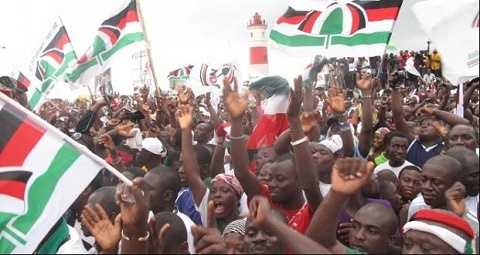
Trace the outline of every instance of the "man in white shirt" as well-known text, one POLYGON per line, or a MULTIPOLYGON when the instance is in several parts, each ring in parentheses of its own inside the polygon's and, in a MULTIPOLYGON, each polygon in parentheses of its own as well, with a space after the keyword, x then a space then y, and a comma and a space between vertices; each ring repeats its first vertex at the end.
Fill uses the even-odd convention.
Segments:
POLYGON ((387 134, 384 138, 386 149, 385 153, 388 159, 390 160, 377 166, 374 170, 375 174, 382 170, 388 169, 394 172, 397 177, 402 169, 405 167, 413 164, 409 162, 405 159, 409 141, 407 137, 402 132, 394 131, 396 132, 391 132, 387 134))

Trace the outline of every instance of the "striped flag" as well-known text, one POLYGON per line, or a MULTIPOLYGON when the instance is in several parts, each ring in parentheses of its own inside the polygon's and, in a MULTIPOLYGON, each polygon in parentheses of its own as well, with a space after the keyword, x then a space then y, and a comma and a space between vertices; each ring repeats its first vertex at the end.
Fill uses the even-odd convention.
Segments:
POLYGON ((256 90, 268 99, 264 111, 260 118, 247 143, 247 149, 255 149, 272 146, 280 134, 287 129, 289 125, 286 116, 286 112, 288 105, 288 97, 289 85, 287 80, 279 76, 272 76, 268 77, 265 77, 249 85, 249 90, 256 90))
POLYGON ((47 35, 46 39, 42 43, 39 50, 34 58, 34 62, 31 64, 31 68, 35 73, 36 78, 42 82, 40 89, 40 92, 48 94, 53 87, 53 85, 58 79, 63 80, 64 75, 68 67, 76 61, 76 55, 74 51, 65 27, 59 17, 54 23, 47 35))
POLYGON ((419 23, 421 28, 425 33, 429 39, 433 41, 442 57, 442 73, 452 84, 457 84, 479 76, 479 0, 473 0, 451 1, 445 0, 430 0, 417 3, 411 8, 419 23))
POLYGON ((12 97, 12 90, 18 90, 26 93, 28 104, 32 111, 36 111, 42 104, 45 100, 45 97, 40 88, 41 82, 32 74, 28 72, 24 72, 12 65, 9 65, 8 70, 0 70, 0 91, 9 96, 12 97))
POLYGON ((81 84, 109 69, 113 63, 116 55, 117 56, 122 52, 130 51, 133 52, 142 50, 146 45, 137 12, 136 0, 124 0, 118 11, 102 23, 92 44, 80 58, 72 69, 68 71, 66 76, 68 81, 75 84, 81 84))
POLYGON ((43 238, 71 204, 98 173, 105 163, 99 158, 53 127, 9 98, 0 93, 0 236, 0 253, 32 253, 43 238))
POLYGON ((390 39, 393 27, 398 15, 403 0, 364 0, 342 1, 331 1, 291 0, 290 5, 284 15, 280 17, 270 34, 270 44, 289 54, 297 56, 310 56, 321 54, 331 57, 343 57, 348 56, 353 57, 382 55, 390 39))

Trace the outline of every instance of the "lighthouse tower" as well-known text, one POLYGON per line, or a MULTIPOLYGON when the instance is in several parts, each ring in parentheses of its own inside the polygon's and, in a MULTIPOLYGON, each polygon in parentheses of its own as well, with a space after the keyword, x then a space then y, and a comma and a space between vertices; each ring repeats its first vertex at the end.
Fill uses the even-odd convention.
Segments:
POLYGON ((253 17, 247 25, 249 36, 250 58, 250 68, 253 73, 258 73, 266 76, 268 73, 268 61, 267 44, 266 33, 267 25, 265 21, 261 17, 257 12, 253 17))

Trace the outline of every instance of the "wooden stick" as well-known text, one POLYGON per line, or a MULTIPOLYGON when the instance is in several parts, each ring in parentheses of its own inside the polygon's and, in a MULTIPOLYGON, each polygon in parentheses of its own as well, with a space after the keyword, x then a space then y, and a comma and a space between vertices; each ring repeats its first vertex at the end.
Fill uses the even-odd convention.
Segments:
POLYGON ((160 89, 159 89, 156 75, 154 67, 153 58, 151 57, 150 42, 148 38, 148 37, 144 21, 142 11, 141 12, 140 0, 135 0, 136 2, 137 8, 137 12, 142 29, 144 36, 144 38, 147 44, 147 54, 150 64, 150 66, 153 78, 157 96, 160 96, 160 89))

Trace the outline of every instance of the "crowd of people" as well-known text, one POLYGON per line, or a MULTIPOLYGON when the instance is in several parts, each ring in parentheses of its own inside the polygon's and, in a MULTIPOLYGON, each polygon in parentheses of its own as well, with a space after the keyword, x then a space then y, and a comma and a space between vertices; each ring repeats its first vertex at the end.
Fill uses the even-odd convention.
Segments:
MULTIPOLYGON (((454 113, 457 105, 454 86, 441 77, 440 57, 423 58, 424 53, 405 52, 364 62, 359 59, 351 79, 329 79, 326 87, 303 83, 301 76, 295 78, 290 90, 286 118, 289 127, 278 135, 273 145, 252 150, 247 148, 246 143, 263 114, 265 97, 258 90, 242 91, 236 80, 231 84, 225 80, 219 104, 213 105, 210 95, 195 96, 189 88, 178 87, 178 96, 167 96, 160 93, 150 94, 145 86, 132 96, 108 95, 92 100, 78 100, 73 103, 61 100, 48 101, 38 110, 38 115, 95 153, 134 182, 132 186, 125 185, 105 168, 85 189, 40 244, 36 252, 97 253, 231 253, 235 254, 326 253, 380 253, 384 254, 423 253, 478 254, 479 158, 478 154, 479 136, 478 78, 465 83, 463 117, 454 113), (413 79, 403 75, 405 60, 414 56, 423 79, 413 79), (67 229, 63 238, 58 229, 67 229)), ((250 88, 264 87, 272 83, 289 86, 286 79, 276 76, 264 78, 250 84, 250 88)), ((341 60, 330 60, 329 66, 346 66, 341 60)))

